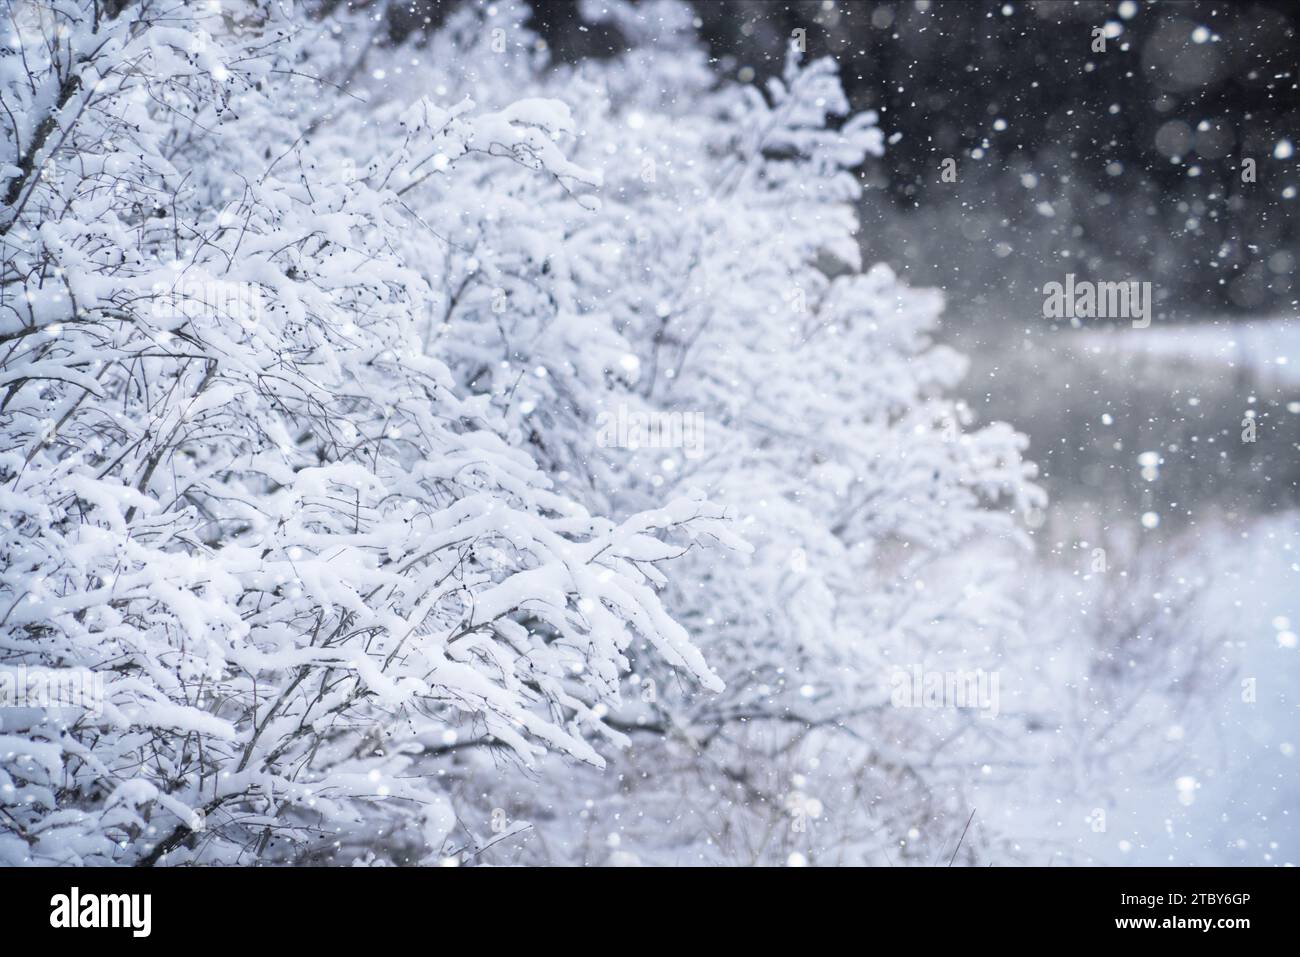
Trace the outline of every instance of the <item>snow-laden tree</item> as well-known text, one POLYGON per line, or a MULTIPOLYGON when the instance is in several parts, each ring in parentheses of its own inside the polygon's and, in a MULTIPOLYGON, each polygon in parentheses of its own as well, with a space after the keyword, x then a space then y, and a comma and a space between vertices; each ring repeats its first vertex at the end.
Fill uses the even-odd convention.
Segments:
POLYGON ((557 145, 573 124, 564 104, 536 98, 481 109, 466 99, 419 95, 347 152, 329 127, 356 94, 323 78, 356 70, 358 53, 337 21, 312 19, 281 2, 46 2, 14 5, 13 36, 0 50, 4 167, 0 243, 0 669, 86 669, 104 684, 103 698, 81 707, 6 709, 0 729, 0 862, 58 863, 297 860, 371 842, 394 830, 419 834, 421 858, 441 851, 454 822, 437 777, 408 773, 431 755, 492 744, 529 763, 546 748, 598 766, 604 761, 592 738, 623 739, 605 720, 635 645, 713 691, 722 684, 657 595, 665 580, 656 566, 725 531, 717 508, 692 497, 655 496, 653 507, 601 518, 540 470, 492 395, 460 388, 473 342, 440 342, 429 319, 450 308, 408 239, 463 216, 508 219, 533 203, 571 202, 599 180, 557 145), (443 197, 451 215, 432 224, 410 201, 427 176, 460 172, 475 190, 443 197))

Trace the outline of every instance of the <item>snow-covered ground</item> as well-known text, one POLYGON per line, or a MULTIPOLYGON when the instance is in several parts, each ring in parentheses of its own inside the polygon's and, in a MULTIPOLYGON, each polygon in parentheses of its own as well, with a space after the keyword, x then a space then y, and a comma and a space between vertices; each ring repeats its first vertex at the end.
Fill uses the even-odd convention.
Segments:
POLYGON ((1117 355, 1202 362, 1232 371, 1243 370, 1256 373, 1264 384, 1290 385, 1300 383, 1300 319, 1293 316, 1280 316, 1244 322, 1234 322, 1221 318, 1195 323, 1161 325, 1157 322, 1146 329, 1113 328, 1085 330, 1079 333, 1080 345, 1097 356, 1117 355))
MULTIPOLYGON (((1190 705, 1182 720, 1141 724, 1128 750, 1164 755, 1144 770, 1131 766, 1046 805, 1039 798, 1051 789, 987 788, 981 798, 990 814, 1019 819, 1028 834, 1037 830, 1043 838, 1042 863, 1086 861, 1103 865, 1274 865, 1300 862, 1300 778, 1296 771, 1300 709, 1300 511, 1254 512, 1228 483, 1194 493, 1191 466, 1185 464, 1178 476, 1191 503, 1180 510, 1190 526, 1179 535, 1142 534, 1135 547, 1190 574, 1206 574, 1203 597, 1174 641, 1190 648, 1208 637, 1214 650, 1206 669, 1217 681, 1187 689, 1190 705)), ((1106 380, 1108 389, 1123 389, 1130 369, 1148 396, 1161 392, 1151 381, 1168 383, 1172 403, 1189 380, 1215 386, 1217 397, 1235 396, 1246 406, 1248 394, 1270 394, 1292 415, 1300 411, 1300 319, 1284 316, 1241 323, 1218 318, 1188 325, 1078 330, 1069 344, 1116 373, 1106 380)), ((1083 492, 1084 502, 1063 510, 1064 515, 1127 515, 1126 507, 1083 492)), ((1270 467, 1275 484, 1285 484, 1295 448, 1284 434, 1271 433, 1282 442, 1270 467)), ((1070 606, 1070 620, 1044 615, 1044 628, 1063 628, 1086 642, 1086 631, 1074 617, 1082 603, 1070 606)), ((1146 409, 1154 435, 1176 421, 1176 412, 1146 409)), ((1107 397, 1126 413, 1145 407, 1135 393, 1107 397)), ((1057 474, 1048 488, 1059 501, 1077 475, 1057 474)), ((1064 574, 1054 591, 1069 595, 1077 579, 1064 574)), ((1120 640, 1125 622, 1115 621, 1109 639, 1120 640)))
MULTIPOLYGON (((1293 864, 1300 860, 1300 778, 1297 774, 1297 709, 1300 705, 1300 656, 1295 632, 1300 626, 1300 512, 1281 516, 1257 518, 1245 524, 1236 543, 1221 542, 1235 553, 1229 570, 1216 577, 1204 611, 1205 620, 1231 622, 1229 638, 1221 650, 1234 677, 1202 699, 1187 727, 1192 728, 1162 780, 1131 781, 1118 790, 1103 833, 1084 828, 1085 846, 1098 863, 1142 865, 1245 865, 1293 864)), ((1168 737, 1169 728, 1151 727, 1152 737, 1168 737)), ((1090 811, 1078 809, 1081 820, 1090 811)))

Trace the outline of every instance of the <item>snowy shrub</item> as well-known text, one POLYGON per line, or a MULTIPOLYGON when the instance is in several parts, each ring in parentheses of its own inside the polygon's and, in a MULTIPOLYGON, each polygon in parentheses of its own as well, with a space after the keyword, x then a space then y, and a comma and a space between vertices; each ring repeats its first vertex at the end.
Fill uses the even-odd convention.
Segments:
POLYGON ((932 341, 943 300, 859 259, 856 170, 886 149, 877 115, 851 113, 832 61, 790 61, 764 90, 716 80, 680 2, 584 4, 591 17, 614 17, 631 46, 612 60, 555 66, 539 50, 523 4, 459 5, 439 28, 394 46, 379 42, 384 10, 243 0, 215 6, 49 0, 20 7, 17 45, 0 49, 6 158, 0 228, 0 669, 88 669, 104 681, 100 706, 0 711, 0 863, 112 863, 501 860, 742 862, 927 860, 963 834, 972 770, 1021 754, 1029 727, 1013 714, 993 734, 975 717, 893 707, 890 678, 901 668, 1001 668, 1023 635, 1005 583, 1017 570, 1018 513, 1042 505, 1018 434, 945 397, 965 371, 962 357, 932 341))
MULTIPOLYGON (((0 738, 0 862, 68 863, 289 860, 409 822, 436 854, 453 823, 436 780, 406 773, 419 752, 494 742, 530 761, 545 748, 601 765, 592 737, 619 735, 602 723, 603 702, 615 698, 632 640, 654 648, 672 668, 716 691, 722 684, 659 600, 660 565, 711 532, 721 511, 696 499, 661 497, 651 509, 607 520, 555 489, 486 398, 461 391, 446 363, 419 338, 435 297, 402 243, 417 221, 402 196, 428 167, 525 165, 530 181, 504 180, 499 201, 505 216, 522 200, 506 191, 596 182, 554 142, 570 121, 562 103, 531 99, 491 111, 418 97, 351 170, 323 133, 334 88, 312 77, 348 63, 327 21, 286 18, 289 5, 273 2, 188 5, 54 0, 17 7, 20 44, 0 54, 7 117, 4 209, 0 336, 1 667, 89 668, 106 682, 102 708, 4 712, 0 738), (377 744, 389 727, 403 728, 403 746, 377 744)), ((490 173, 480 172, 482 191, 460 198, 471 210, 499 202, 490 173)))

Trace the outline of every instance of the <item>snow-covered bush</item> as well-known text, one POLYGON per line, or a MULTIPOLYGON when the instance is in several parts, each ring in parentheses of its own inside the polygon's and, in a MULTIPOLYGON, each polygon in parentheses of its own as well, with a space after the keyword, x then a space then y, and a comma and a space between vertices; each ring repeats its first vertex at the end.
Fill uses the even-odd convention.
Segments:
POLYGON ((971 771, 1018 753, 1026 728, 1013 714, 991 735, 968 714, 895 708, 890 681, 901 669, 1001 669, 1019 636, 1017 610, 1002 588, 1019 542, 1015 513, 1041 504, 1017 434, 944 397, 965 370, 961 357, 931 341, 943 300, 859 259, 856 169, 886 148, 875 114, 851 115, 832 61, 790 62, 765 90, 717 81, 680 2, 585 4, 590 16, 615 18, 631 48, 608 61, 550 65, 519 3, 461 4, 438 29, 393 47, 380 43, 385 7, 297 9, 269 0, 188 7, 51 0, 22 7, 17 45, 0 49, 6 157, 0 285, 0 669, 88 669, 104 681, 97 707, 0 711, 0 861, 48 863, 434 860, 461 850, 470 859, 745 861, 925 859, 963 833, 971 771))
MULTIPOLYGON (((301 858, 410 824, 434 855, 454 823, 436 779, 406 774, 419 753, 498 742, 528 761, 546 748, 598 765, 603 702, 614 698, 634 638, 707 687, 722 688, 685 632, 662 608, 657 567, 708 533, 720 511, 696 499, 676 499, 613 522, 561 493, 508 433, 491 401, 459 390, 449 366, 420 337, 436 299, 402 243, 419 222, 402 197, 428 168, 526 163, 532 189, 596 182, 553 141, 569 122, 563 104, 529 99, 491 111, 417 98, 351 170, 322 127, 341 92, 316 78, 349 63, 330 22, 290 16, 279 1, 190 5, 56 0, 17 6, 16 38, 0 52, 6 157, 0 326, 0 668, 91 670, 105 685, 96 706, 5 710, 0 735, 0 860, 7 863, 222 862, 301 858), (390 727, 402 728, 402 747, 383 743, 390 727)), ((497 204, 490 173, 464 204, 497 204)), ((502 191, 502 215, 519 200, 502 191)))

